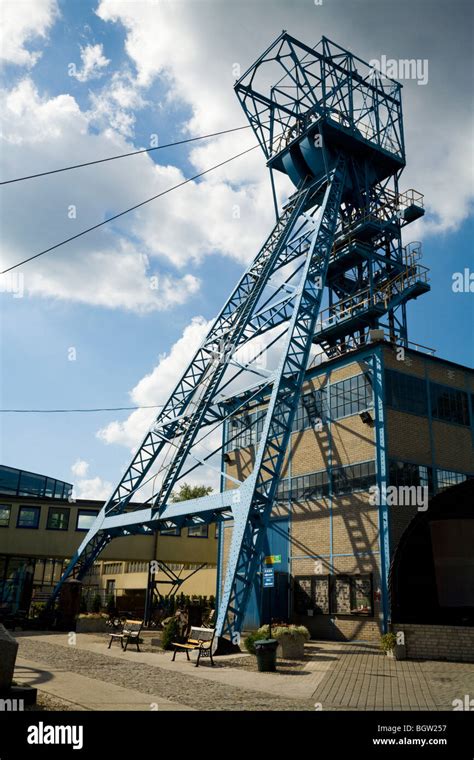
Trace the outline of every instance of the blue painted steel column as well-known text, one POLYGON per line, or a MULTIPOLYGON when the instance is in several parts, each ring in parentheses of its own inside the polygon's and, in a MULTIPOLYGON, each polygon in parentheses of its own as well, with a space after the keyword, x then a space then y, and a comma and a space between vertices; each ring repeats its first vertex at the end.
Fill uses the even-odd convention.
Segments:
POLYGON ((379 499, 379 535, 380 557, 382 616, 383 633, 387 632, 391 617, 388 587, 388 582, 390 566, 390 530, 388 509, 386 501, 386 491, 388 483, 388 463, 385 418, 385 390, 383 356, 383 347, 377 347, 374 352, 372 360, 373 372, 373 384, 375 419, 377 478, 377 483, 379 499))
POLYGON ((428 371, 427 362, 424 358, 424 375, 426 386, 427 408, 428 426, 429 430, 430 450, 431 456, 430 456, 432 475, 432 479, 433 495, 437 493, 438 489, 436 459, 436 453, 433 430, 432 419, 431 388, 428 371))
MULTIPOLYGON (((215 593, 215 616, 219 608, 220 594, 220 590, 222 575, 223 552, 224 542, 224 537, 225 521, 218 523, 218 539, 217 562, 216 595, 215 593)), ((222 427, 222 440, 221 461, 220 492, 224 491, 226 480, 224 476, 226 473, 226 463, 224 459, 224 456, 226 452, 226 447, 229 421, 224 419, 222 427)))

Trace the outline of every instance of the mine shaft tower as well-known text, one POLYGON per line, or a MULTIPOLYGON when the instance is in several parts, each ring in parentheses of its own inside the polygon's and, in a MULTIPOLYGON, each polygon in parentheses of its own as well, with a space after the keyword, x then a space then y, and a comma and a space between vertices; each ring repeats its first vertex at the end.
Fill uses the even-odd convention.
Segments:
MULTIPOLYGON (((402 228, 423 215, 423 198, 416 191, 399 192, 399 179, 405 165, 405 156, 400 85, 324 37, 313 49, 283 32, 235 84, 235 91, 264 152, 274 188, 275 171, 287 174, 296 189, 279 211, 274 228, 228 298, 203 341, 66 570, 53 596, 71 574, 81 580, 112 538, 134 534, 150 534, 160 529, 232 521, 232 537, 216 624, 217 635, 232 638, 240 632, 255 576, 260 566, 266 534, 307 369, 316 352, 329 359, 369 343, 372 330, 380 330, 396 345, 407 346, 406 302, 429 290, 426 268, 420 265, 421 244, 402 245, 402 228), (251 474, 243 482, 226 474, 222 465, 223 443, 209 451, 203 442, 233 419, 264 403, 264 416, 251 474), (199 467, 213 468, 221 475, 222 492, 178 504, 170 501, 172 491, 199 467), (136 508, 139 491, 147 496, 136 508)), ((383 381, 380 360, 375 354, 367 368, 374 394, 380 482, 387 478, 383 441, 383 381)), ((386 584, 389 558, 386 508, 381 505, 382 582, 386 584)))

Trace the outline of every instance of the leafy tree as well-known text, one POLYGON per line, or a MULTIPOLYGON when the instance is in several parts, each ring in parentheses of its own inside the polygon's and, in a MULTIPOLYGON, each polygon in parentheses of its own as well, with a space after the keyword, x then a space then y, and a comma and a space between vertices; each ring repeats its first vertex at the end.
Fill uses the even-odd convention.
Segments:
POLYGON ((194 486, 184 483, 180 487, 178 492, 173 492, 171 496, 171 501, 174 503, 180 502, 205 496, 211 493, 213 489, 209 486, 200 485, 194 486))

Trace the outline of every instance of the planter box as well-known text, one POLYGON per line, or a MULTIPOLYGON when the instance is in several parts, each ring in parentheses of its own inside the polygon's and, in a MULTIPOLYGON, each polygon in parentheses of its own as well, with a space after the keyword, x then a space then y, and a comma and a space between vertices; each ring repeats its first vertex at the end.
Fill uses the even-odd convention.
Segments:
POLYGON ((279 644, 277 652, 277 655, 285 659, 303 659, 304 655, 304 648, 305 638, 302 636, 284 635, 279 640, 279 644))
POLYGON ((386 651, 386 656, 392 659, 399 660, 406 660, 406 646, 397 644, 394 649, 386 651))
POLYGON ((103 618, 79 618, 76 622, 76 633, 101 632, 107 632, 106 620, 103 618))

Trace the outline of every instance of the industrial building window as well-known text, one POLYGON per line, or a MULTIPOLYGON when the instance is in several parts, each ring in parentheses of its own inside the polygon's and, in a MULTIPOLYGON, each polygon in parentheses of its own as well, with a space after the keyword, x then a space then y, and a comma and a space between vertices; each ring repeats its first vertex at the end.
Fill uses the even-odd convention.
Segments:
POLYGON ((48 515, 47 525, 47 529, 52 530, 67 530, 69 523, 69 515, 70 511, 68 508, 64 508, 50 507, 48 515))
POLYGON ((428 411, 427 400, 427 390, 425 380, 403 373, 387 369, 385 372, 385 385, 386 403, 393 408, 403 412, 407 412, 420 415, 427 415, 428 411))
POLYGON ((0 527, 8 527, 10 518, 11 509, 11 505, 5 505, 1 504, 0 507, 0 527))
POLYGON ((293 590, 294 594, 294 612, 301 615, 335 614, 350 615, 373 616, 373 583, 371 574, 359 575, 344 575, 324 575, 298 576, 294 578, 293 590))
POLYGON ((34 507, 26 506, 20 506, 18 515, 17 528, 26 528, 37 529, 39 524, 40 514, 40 508, 33 506, 34 507))
POLYGON ((79 531, 88 531, 92 526, 97 516, 98 512, 93 510, 81 509, 78 510, 76 530, 79 531))
POLYGON ((375 461, 354 464, 343 467, 334 468, 332 472, 333 482, 333 493, 336 495, 344 494, 359 490, 366 490, 376 483, 375 461))
POLYGON ((291 479, 291 498, 296 500, 314 497, 319 498, 329 495, 329 479, 327 470, 315 473, 296 477, 291 479))
POLYGON ((103 575, 114 575, 122 573, 122 562, 114 562, 112 563, 104 563, 103 568, 103 575))
POLYGON ((330 397, 331 419, 337 419, 346 416, 357 414, 369 408, 372 404, 372 387, 367 377, 363 373, 333 384, 330 390, 330 397))
POLYGON ((389 463, 389 480, 391 486, 415 486, 428 487, 428 493, 432 496, 433 490, 432 467, 410 463, 392 459, 389 463))
POLYGON ((372 579, 371 575, 336 575, 331 578, 331 614, 362 615, 373 616, 373 608, 372 579))
POLYGON ((181 532, 180 528, 176 527, 172 527, 170 528, 164 528, 160 529, 160 535, 167 536, 180 536, 181 532))
POLYGON ((194 526, 188 528, 188 536, 193 538, 197 537, 202 538, 208 538, 208 525, 198 525, 194 526))
POLYGON ((19 477, 20 473, 18 470, 4 466, 0 466, 0 491, 4 494, 9 494, 16 495, 18 491, 19 477))
POLYGON ((469 426, 468 396, 466 392, 435 383, 430 383, 431 407, 431 411, 433 418, 447 422, 455 423, 469 426))
POLYGON ((286 501, 290 498, 290 494, 291 490, 290 485, 290 479, 286 478, 281 480, 278 486, 277 490, 276 499, 281 502, 286 501))
POLYGON ((126 573, 141 573, 148 572, 149 567, 150 563, 146 561, 132 561, 127 563, 126 569, 126 573))
POLYGON ((437 469, 436 473, 437 483, 437 488, 439 492, 443 490, 459 483, 463 482, 468 479, 468 475, 458 472, 441 469, 437 469))

